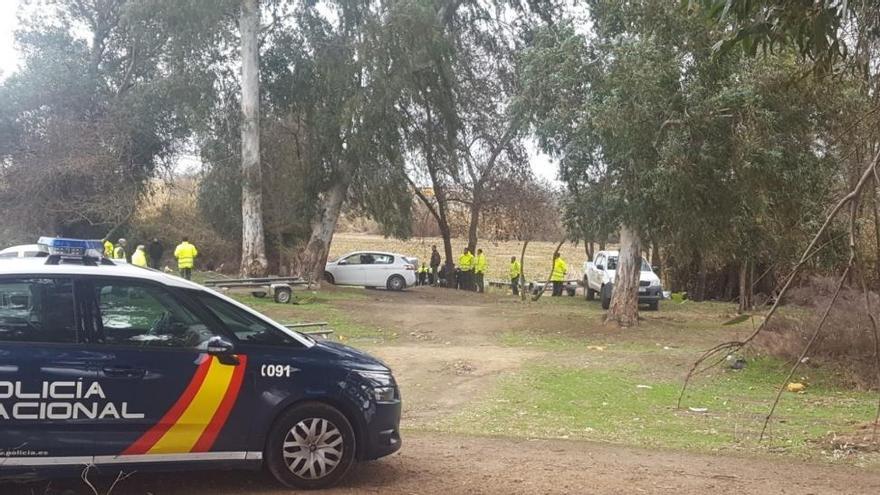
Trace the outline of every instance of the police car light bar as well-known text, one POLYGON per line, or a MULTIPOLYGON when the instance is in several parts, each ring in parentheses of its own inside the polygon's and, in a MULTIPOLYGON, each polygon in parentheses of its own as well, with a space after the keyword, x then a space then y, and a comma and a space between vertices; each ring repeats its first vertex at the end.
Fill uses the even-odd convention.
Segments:
POLYGON ((50 255, 46 262, 48 264, 58 264, 61 259, 80 260, 95 260, 109 261, 107 260, 102 260, 103 254, 103 246, 101 240, 89 240, 53 237, 40 237, 37 243, 46 247, 50 255))

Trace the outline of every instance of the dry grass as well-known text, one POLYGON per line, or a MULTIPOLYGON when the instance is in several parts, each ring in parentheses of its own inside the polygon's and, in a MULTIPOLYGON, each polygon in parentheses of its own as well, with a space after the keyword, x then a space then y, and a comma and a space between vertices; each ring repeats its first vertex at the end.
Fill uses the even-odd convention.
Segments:
MULTIPOLYGON (((334 258, 352 251, 365 250, 377 250, 388 251, 416 257, 421 261, 429 262, 432 244, 436 244, 442 255, 443 247, 441 238, 415 238, 405 241, 374 235, 343 233, 336 233, 333 238, 329 257, 334 258)), ((502 242, 484 241, 478 247, 482 248, 487 255, 489 266, 487 280, 502 280, 507 278, 510 257, 520 255, 523 243, 515 241, 506 241, 502 242)), ((545 279, 548 275, 551 267, 552 254, 557 243, 545 242, 530 242, 526 253, 524 267, 527 280, 545 279)), ((576 246, 567 242, 560 250, 563 259, 568 263, 568 279, 582 279, 582 264, 587 258, 582 244, 576 246)), ((453 239, 454 263, 467 243, 465 239, 453 239)))

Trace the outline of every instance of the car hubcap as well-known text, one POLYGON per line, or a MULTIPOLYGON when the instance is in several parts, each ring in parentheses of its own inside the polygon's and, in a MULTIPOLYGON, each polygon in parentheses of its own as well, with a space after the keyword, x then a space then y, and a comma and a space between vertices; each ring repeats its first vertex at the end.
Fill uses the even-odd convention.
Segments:
POLYGON ((341 433, 333 423, 325 419, 319 418, 309 418, 301 421, 288 431, 283 444, 283 455, 289 470, 298 477, 309 479, 320 479, 331 473, 341 461, 343 454, 343 438, 341 433))

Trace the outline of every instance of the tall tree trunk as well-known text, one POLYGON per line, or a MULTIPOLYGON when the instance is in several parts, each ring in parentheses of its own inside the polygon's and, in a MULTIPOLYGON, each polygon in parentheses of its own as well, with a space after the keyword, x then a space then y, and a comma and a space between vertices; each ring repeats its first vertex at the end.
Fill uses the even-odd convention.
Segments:
POLYGON ((242 254, 240 271, 244 277, 265 276, 267 268, 262 210, 262 179, 260 159, 259 73, 259 35, 260 13, 258 0, 242 0, 240 18, 242 71, 241 84, 242 91, 241 100, 242 121, 241 128, 242 182, 242 254))
POLYGON ((751 299, 751 281, 749 276, 750 270, 750 264, 748 260, 745 260, 740 263, 739 270, 739 300, 738 311, 742 313, 751 310, 752 306, 751 299))
POLYGON ((470 206, 470 214, 468 232, 468 249, 473 253, 477 252, 476 251, 478 239, 477 237, 478 231, 479 217, 482 206, 480 202, 477 198, 477 194, 475 192, 473 201, 470 206))
POLYGON ((640 236, 638 231, 626 225, 622 225, 620 229, 620 244, 619 257, 610 305, 606 318, 606 322, 615 322, 623 328, 638 325, 638 291, 641 262, 641 255, 640 236))
POLYGON ((300 264, 303 276, 309 281, 321 283, 332 240, 345 199, 347 195, 350 180, 346 178, 340 178, 333 183, 329 191, 322 197, 317 211, 311 222, 311 236, 303 253, 300 264))

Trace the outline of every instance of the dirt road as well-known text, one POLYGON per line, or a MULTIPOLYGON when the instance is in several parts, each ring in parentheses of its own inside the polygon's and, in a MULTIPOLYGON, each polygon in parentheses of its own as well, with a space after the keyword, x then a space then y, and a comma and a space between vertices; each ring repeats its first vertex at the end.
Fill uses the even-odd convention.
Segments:
MULTIPOLYGON (((798 463, 794 460, 768 460, 637 449, 585 442, 534 440, 516 440, 409 433, 401 452, 388 458, 356 466, 341 487, 320 493, 331 495, 371 493, 392 494, 592 494, 641 494, 673 493, 680 495, 716 493, 745 494, 880 494, 880 473, 868 473, 856 468, 798 463)), ((246 494, 279 495, 292 492, 280 488, 267 475, 257 472, 228 471, 149 475, 134 474, 112 492, 118 495, 241 495, 246 494)), ((0 486, 3 495, 31 495, 44 493, 42 486, 0 486)), ((92 493, 76 484, 65 483, 83 494, 92 493)), ((98 489, 101 494, 110 480, 99 480, 98 489)))

